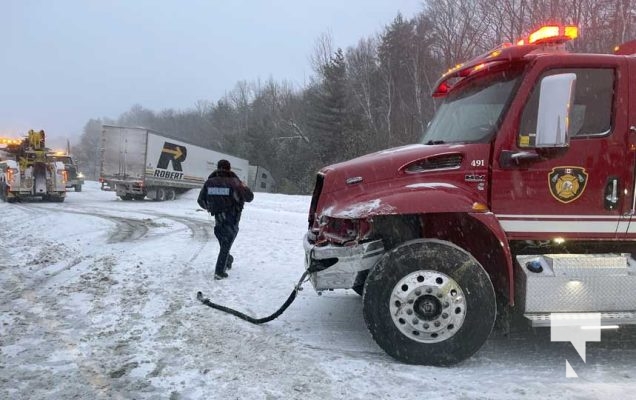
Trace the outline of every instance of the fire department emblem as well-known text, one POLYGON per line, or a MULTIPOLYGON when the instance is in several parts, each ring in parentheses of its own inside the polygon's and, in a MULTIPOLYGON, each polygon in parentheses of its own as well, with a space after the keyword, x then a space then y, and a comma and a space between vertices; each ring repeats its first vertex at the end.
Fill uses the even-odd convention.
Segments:
POLYGON ((584 191, 586 186, 588 175, 585 171, 585 169, 580 167, 554 167, 548 177, 550 192, 555 199, 563 203, 569 203, 579 198, 584 191))

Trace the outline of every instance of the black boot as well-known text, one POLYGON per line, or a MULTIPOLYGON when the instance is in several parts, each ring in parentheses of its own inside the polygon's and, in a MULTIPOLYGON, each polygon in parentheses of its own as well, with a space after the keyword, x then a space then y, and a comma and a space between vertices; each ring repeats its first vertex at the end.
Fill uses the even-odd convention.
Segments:
POLYGON ((228 277, 229 275, 225 272, 218 272, 220 273, 215 273, 214 278, 216 280, 220 280, 228 277))

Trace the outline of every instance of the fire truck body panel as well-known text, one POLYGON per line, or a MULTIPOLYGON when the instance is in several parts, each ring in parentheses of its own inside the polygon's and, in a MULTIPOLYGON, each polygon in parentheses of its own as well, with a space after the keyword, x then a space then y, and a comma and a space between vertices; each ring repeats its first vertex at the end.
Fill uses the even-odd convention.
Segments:
MULTIPOLYGON (((491 209, 498 217, 511 240, 544 239, 546 234, 562 237, 566 239, 625 239, 629 217, 623 217, 631 206, 633 195, 634 167, 634 152, 627 151, 628 133, 625 111, 627 107, 628 74, 626 61, 623 57, 570 55, 570 57, 556 56, 544 56, 536 59, 521 85, 498 135, 495 139, 492 172, 491 209), (615 94, 605 93, 610 102, 604 103, 608 128, 589 127, 600 131, 581 136, 572 135, 568 149, 557 157, 539 159, 521 166, 505 165, 508 156, 530 150, 528 145, 520 145, 524 139, 522 122, 525 105, 538 100, 529 97, 542 75, 554 70, 556 65, 559 71, 580 71, 579 77, 586 71, 594 71, 586 84, 611 79, 614 85, 596 88, 590 87, 586 88, 592 93, 581 106, 590 107, 599 102, 600 89, 613 90, 615 94), (578 185, 576 192, 559 193, 558 183, 565 177, 575 176, 578 185), (605 193, 614 183, 616 179, 620 200, 610 205, 604 201, 605 193), (614 114, 611 110, 623 110, 614 114), (525 199, 533 199, 531 204, 525 199)), ((581 86, 585 83, 577 78, 577 85, 581 86)), ((582 121, 583 125, 594 121, 582 121)))
POLYGON ((333 169, 323 169, 325 181, 317 206, 320 215, 336 218, 364 218, 376 215, 407 214, 426 212, 471 212, 474 202, 487 202, 486 171, 485 167, 467 169, 464 164, 470 159, 488 157, 490 144, 478 144, 473 146, 451 145, 428 146, 422 145, 411 146, 391 152, 380 152, 347 162, 335 165, 333 169))

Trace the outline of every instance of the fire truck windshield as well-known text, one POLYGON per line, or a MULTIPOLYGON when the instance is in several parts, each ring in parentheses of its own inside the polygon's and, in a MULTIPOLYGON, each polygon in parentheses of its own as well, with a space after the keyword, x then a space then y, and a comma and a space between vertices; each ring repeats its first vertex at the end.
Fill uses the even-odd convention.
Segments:
POLYGON ((503 70, 473 79, 464 83, 460 82, 460 86, 450 92, 438 110, 425 133, 419 143, 424 144, 434 144, 468 142, 488 142, 495 133, 502 115, 510 100, 520 78, 522 70, 519 68, 503 70))

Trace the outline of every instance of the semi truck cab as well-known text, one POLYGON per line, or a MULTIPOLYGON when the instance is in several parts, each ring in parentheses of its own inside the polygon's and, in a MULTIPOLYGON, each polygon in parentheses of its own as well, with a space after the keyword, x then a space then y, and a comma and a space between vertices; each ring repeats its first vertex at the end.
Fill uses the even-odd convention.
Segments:
POLYGON ((85 181, 84 173, 80 172, 79 166, 71 155, 61 152, 56 152, 46 155, 49 159, 55 162, 62 162, 67 175, 66 188, 73 188, 77 192, 82 192, 82 186, 85 181))
POLYGON ((379 152, 323 168, 318 174, 309 212, 309 228, 304 240, 305 263, 315 290, 353 289, 363 296, 363 315, 374 339, 389 354, 404 363, 450 365, 472 356, 488 338, 497 315, 508 309, 522 313, 535 326, 547 326, 553 313, 601 313, 603 323, 636 324, 636 246, 635 193, 636 139, 636 40, 617 47, 615 54, 573 54, 565 51, 565 44, 577 36, 576 27, 549 26, 532 33, 523 43, 503 46, 449 70, 437 83, 432 95, 444 100, 419 143, 379 152))

